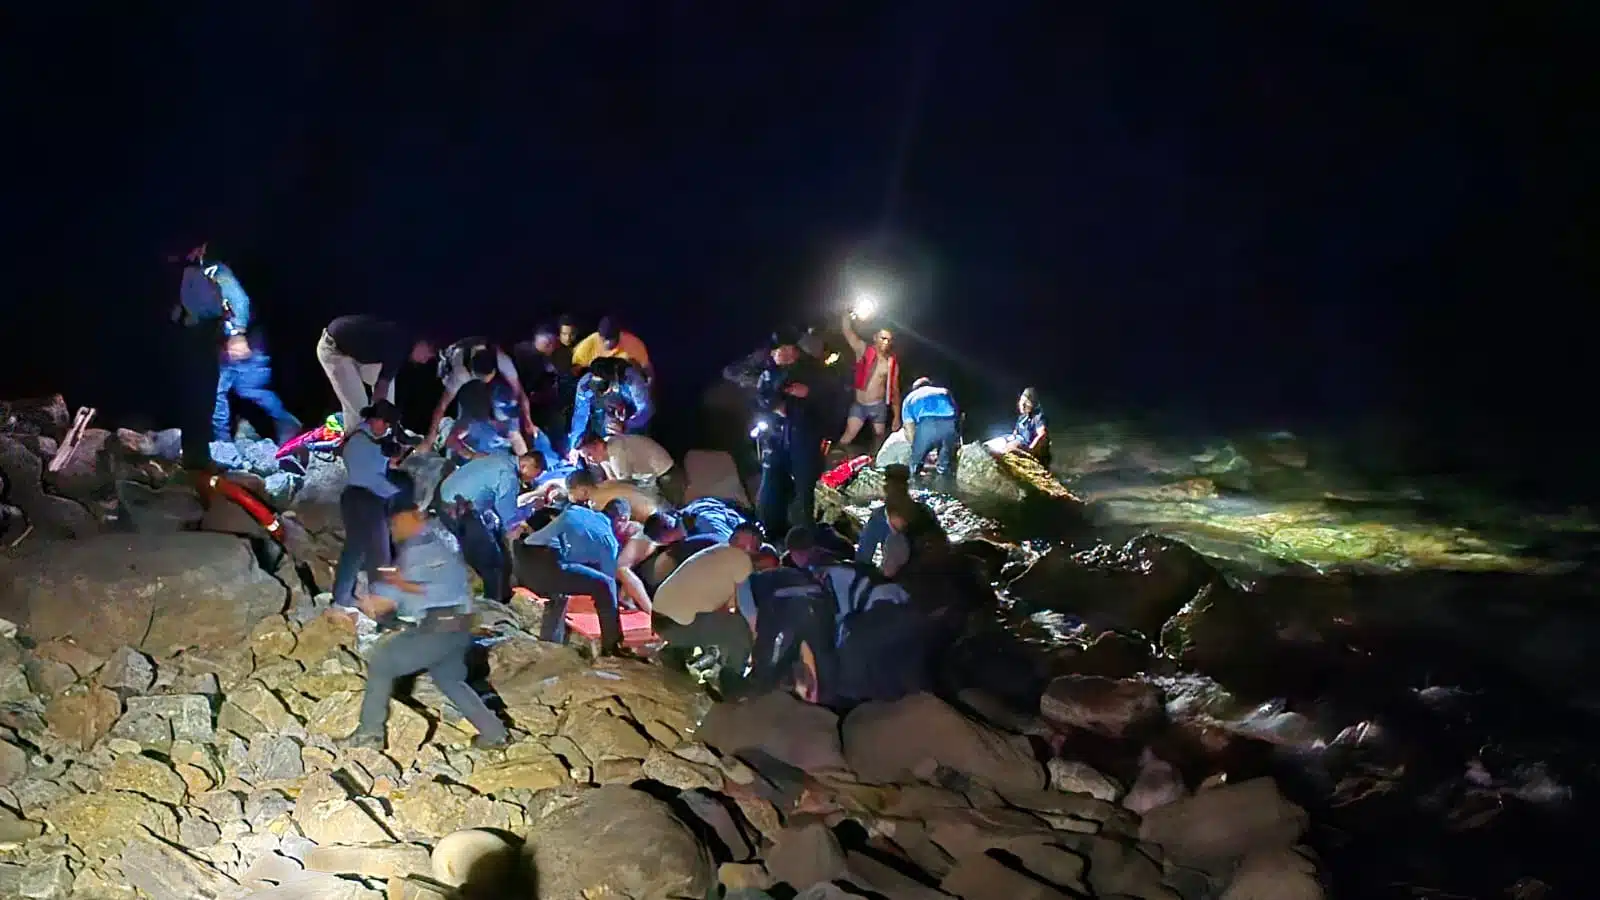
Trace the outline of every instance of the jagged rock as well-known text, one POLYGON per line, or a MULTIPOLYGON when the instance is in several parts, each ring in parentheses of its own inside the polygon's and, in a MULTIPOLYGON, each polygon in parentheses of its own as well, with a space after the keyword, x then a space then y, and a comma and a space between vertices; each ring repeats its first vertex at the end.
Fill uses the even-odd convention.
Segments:
POLYGON ((663 802, 632 788, 615 785, 597 788, 578 795, 573 802, 536 822, 528 834, 524 854, 544 896, 560 897, 589 896, 606 892, 633 897, 705 896, 715 883, 715 866, 709 852, 663 802), (633 854, 596 853, 594 848, 624 844, 649 848, 649 853, 633 854))
POLYGON ((187 647, 221 647, 242 644, 255 620, 282 610, 289 594, 285 586, 261 570, 248 544, 228 536, 184 533, 158 536, 107 534, 65 544, 47 554, 38 554, 13 562, 0 589, 0 613, 17 622, 39 641, 71 636, 87 651, 108 654, 127 644, 161 657, 187 647))
POLYGON ((614 759, 642 759, 649 754, 650 743, 633 724, 607 711, 597 704, 569 707, 558 724, 558 733, 576 743, 590 761, 614 759))
POLYGON ((101 791, 95 793, 73 796, 52 804, 42 817, 91 857, 105 859, 118 855, 129 840, 143 833, 141 828, 165 841, 176 841, 179 837, 176 817, 166 806, 136 794, 120 791, 101 791))
POLYGON ((186 848, 199 849, 209 847, 218 843, 222 837, 220 827, 210 820, 198 815, 186 815, 179 823, 179 843, 186 848))
POLYGON ((73 413, 66 403, 64 396, 60 393, 42 397, 0 401, 0 430, 19 435, 43 436, 58 440, 63 437, 73 422, 73 413))
POLYGON ((1036 790, 1047 786, 1044 768, 1035 760, 1030 745, 1020 736, 1003 734, 966 717, 930 694, 917 694, 889 703, 866 703, 847 714, 842 726, 844 756, 853 770, 867 781, 892 782, 940 765, 978 779, 998 789, 1036 790))
POLYGON ((425 839, 442 837, 460 829, 467 814, 468 802, 473 799, 472 792, 463 786, 434 781, 424 781, 407 787, 390 799, 394 823, 405 832, 405 836, 425 839))
POLYGON ((155 900, 213 900, 226 894, 237 885, 235 881, 207 864, 154 839, 147 834, 130 840, 122 853, 120 867, 132 885, 155 900))
POLYGON ((497 795, 514 789, 543 790, 568 783, 568 770, 558 757, 535 747, 516 758, 509 758, 503 761, 476 766, 464 783, 479 793, 497 795))
POLYGON ((114 477, 112 464, 109 455, 117 446, 109 430, 91 427, 84 430, 75 450, 59 471, 45 473, 44 480, 49 487, 63 496, 81 500, 91 500, 111 486, 114 477))
POLYGON ((302 777, 305 773, 300 744, 289 736, 272 734, 259 737, 251 742, 240 777, 253 784, 261 784, 293 780, 302 777))
POLYGON ((1072 896, 1051 885, 1011 868, 986 854, 970 854, 959 859, 954 868, 941 882, 941 890, 962 900, 1067 900, 1072 896))
POLYGON ((706 716, 697 733, 699 739, 729 756, 755 748, 805 771, 829 771, 847 768, 840 741, 838 717, 828 709, 801 701, 788 692, 773 692, 737 702, 715 704, 706 716))
POLYGON ((1115 781, 1092 767, 1080 762, 1057 758, 1049 761, 1047 765, 1050 787, 1056 790, 1076 794, 1085 794, 1107 802, 1116 802, 1123 794, 1122 787, 1115 781))
POLYGON ((143 748, 164 753, 169 751, 173 741, 172 724, 155 710, 144 709, 122 715, 115 723, 109 733, 112 737, 130 742, 143 748))
POLYGON ((114 486, 122 519, 137 533, 149 535, 164 535, 186 530, 199 524, 204 517, 205 507, 191 488, 184 485, 170 485, 157 488, 128 479, 118 479, 114 486))
POLYGON ((7 486, 6 498, 10 504, 21 510, 40 538, 49 539, 90 537, 100 532, 100 521, 89 509, 77 501, 49 493, 43 485, 44 460, 13 437, 0 434, 0 478, 7 486))
POLYGON ((1103 546, 1075 554, 1067 547, 1051 547, 1022 574, 1007 585, 1012 596, 1031 607, 1057 609, 1074 613, 1096 631, 1135 631, 1154 637, 1169 618, 1207 586, 1219 580, 1217 574, 1205 560, 1184 544, 1145 534, 1118 548, 1103 546))
POLYGON ((174 739, 196 743, 210 743, 215 737, 210 700, 202 694, 173 694, 161 696, 131 697, 125 703, 129 715, 149 715, 157 717, 169 723, 174 739))
POLYGON ((23 868, 17 895, 32 900, 65 900, 72 891, 74 881, 70 865, 64 856, 56 856, 30 863, 23 868))
POLYGON ((104 657, 91 653, 75 642, 69 639, 44 641, 33 648, 31 654, 34 659, 54 662, 68 666, 78 678, 86 678, 94 674, 104 663, 104 657))
POLYGON ((102 775, 102 789, 125 791, 141 795, 171 806, 182 806, 188 794, 186 783, 170 766, 153 758, 140 755, 120 756, 102 775))
POLYGON ((141 694, 149 690, 155 680, 155 669, 153 660, 131 647, 124 646, 114 651, 100 670, 96 678, 97 683, 104 688, 125 692, 124 696, 131 694, 141 694))
POLYGON ((641 770, 644 777, 684 790, 699 788, 714 790, 719 789, 723 782, 722 772, 714 766, 699 764, 658 747, 653 747, 644 761, 641 770))
POLYGON ((25 819, 8 809, 0 806, 0 844, 13 843, 21 843, 40 836, 44 830, 43 824, 25 819))
POLYGON ((1307 815, 1303 809, 1284 798, 1272 778, 1258 778, 1202 791, 1186 799, 1154 809, 1144 817, 1140 829, 1140 838, 1160 845, 1168 857, 1181 864, 1199 867, 1238 859, 1250 853, 1285 849, 1294 845, 1305 832, 1309 824, 1307 815))
POLYGON ((307 870, 320 873, 354 875, 386 879, 392 877, 426 873, 432 870, 428 848, 412 844, 376 844, 365 846, 337 846, 317 847, 308 852, 303 862, 307 870))
POLYGON ((1040 713, 1050 723, 1059 727, 1079 729, 1114 739, 1140 739, 1152 734, 1166 722, 1163 691, 1155 685, 1136 679, 1114 679, 1088 675, 1065 675, 1052 680, 1040 701, 1040 713))
POLYGON ((45 708, 44 717, 51 731, 65 743, 76 745, 80 750, 87 750, 108 733, 121 714, 121 703, 115 693, 101 688, 91 688, 79 685, 49 700, 45 708))
POLYGON ((430 868, 433 879, 446 886, 459 888, 468 885, 474 890, 485 894, 506 889, 518 870, 518 849, 496 833, 478 829, 470 829, 451 833, 439 841, 432 853, 430 868))

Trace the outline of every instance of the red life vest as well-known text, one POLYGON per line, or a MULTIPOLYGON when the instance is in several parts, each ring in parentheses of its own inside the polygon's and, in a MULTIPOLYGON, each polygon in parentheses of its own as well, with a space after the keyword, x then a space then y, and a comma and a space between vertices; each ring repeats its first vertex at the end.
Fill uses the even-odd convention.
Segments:
MULTIPOLYGON (((876 344, 868 344, 856 363, 855 370, 854 386, 857 391, 865 389, 876 367, 879 358, 876 344)), ((888 369, 886 391, 886 400, 892 409, 898 406, 900 400, 898 358, 891 354, 888 358, 888 369)))

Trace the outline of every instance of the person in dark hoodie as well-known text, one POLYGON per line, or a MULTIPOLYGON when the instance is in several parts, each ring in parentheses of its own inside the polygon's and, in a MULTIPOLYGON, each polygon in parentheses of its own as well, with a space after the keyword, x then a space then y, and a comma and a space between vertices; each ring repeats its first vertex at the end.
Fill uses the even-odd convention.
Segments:
POLYGON ((814 398, 813 389, 825 380, 818 362, 798 350, 798 335, 791 329, 783 329, 773 334, 768 358, 756 380, 757 439, 761 444, 761 476, 757 504, 763 524, 768 533, 785 533, 790 526, 809 526, 814 522, 815 486, 822 473, 821 424, 816 406, 822 401, 820 388, 814 398))

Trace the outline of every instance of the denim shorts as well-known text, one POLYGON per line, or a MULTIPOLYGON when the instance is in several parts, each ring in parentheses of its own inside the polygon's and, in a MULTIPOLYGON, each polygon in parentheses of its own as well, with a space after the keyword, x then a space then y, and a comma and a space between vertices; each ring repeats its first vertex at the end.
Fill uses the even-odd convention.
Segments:
POLYGON ((891 420, 888 402, 880 401, 875 403, 865 404, 858 402, 852 402, 848 414, 848 418, 854 418, 867 422, 887 426, 891 420))

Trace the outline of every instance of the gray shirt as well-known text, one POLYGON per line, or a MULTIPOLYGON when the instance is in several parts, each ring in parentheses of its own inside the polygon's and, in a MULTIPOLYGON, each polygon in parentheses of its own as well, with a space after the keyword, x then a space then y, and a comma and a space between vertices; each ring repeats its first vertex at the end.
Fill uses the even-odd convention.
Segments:
POLYGON ((374 592, 397 603, 396 617, 411 623, 420 622, 430 609, 453 608, 470 613, 472 606, 469 572, 454 538, 437 521, 431 520, 423 531, 400 545, 396 561, 397 575, 401 580, 414 583, 422 588, 422 593, 412 593, 382 582, 374 588, 374 592))
POLYGON ((400 490, 388 479, 389 461, 384 455, 382 446, 364 423, 343 443, 342 454, 347 472, 347 485, 363 488, 386 500, 400 490))

